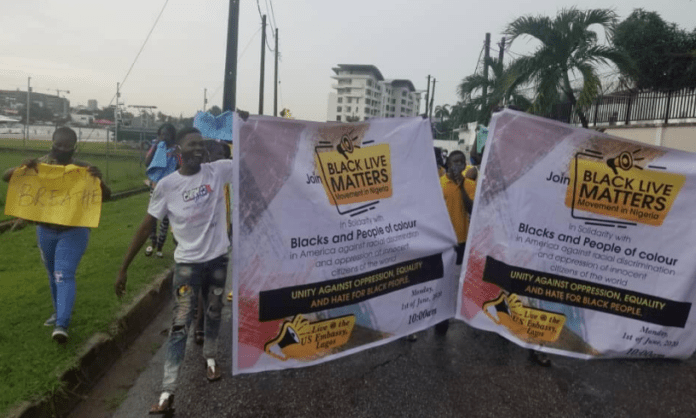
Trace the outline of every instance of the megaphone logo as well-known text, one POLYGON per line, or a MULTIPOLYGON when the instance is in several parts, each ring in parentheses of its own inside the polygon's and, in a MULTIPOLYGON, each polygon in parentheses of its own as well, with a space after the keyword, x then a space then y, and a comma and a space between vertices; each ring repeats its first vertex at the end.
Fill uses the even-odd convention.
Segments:
MULTIPOLYGON (((643 158, 634 158, 633 154, 638 152, 641 150, 637 150, 632 153, 625 151, 621 152, 618 156, 608 159, 606 163, 609 168, 611 168, 615 175, 619 175, 618 174, 617 168, 627 171, 634 167, 634 163, 634 161, 643 160, 643 158)), ((639 166, 635 166, 638 170, 643 168, 639 166)))
POLYGON ((344 158, 349 159, 346 153, 353 153, 354 149, 353 143, 351 139, 346 135, 344 135, 341 139, 339 143, 336 148, 337 150, 344 158))

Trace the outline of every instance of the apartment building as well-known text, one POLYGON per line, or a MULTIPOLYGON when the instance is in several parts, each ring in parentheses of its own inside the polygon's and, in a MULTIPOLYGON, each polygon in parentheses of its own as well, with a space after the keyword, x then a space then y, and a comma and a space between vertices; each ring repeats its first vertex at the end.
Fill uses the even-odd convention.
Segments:
POLYGON ((418 115, 420 105, 421 93, 417 91, 410 80, 398 79, 384 79, 378 68, 372 65, 340 64, 332 69, 335 74, 331 78, 337 81, 331 87, 337 91, 329 93, 327 116, 327 121, 353 122, 366 120, 376 117, 406 117, 418 115))

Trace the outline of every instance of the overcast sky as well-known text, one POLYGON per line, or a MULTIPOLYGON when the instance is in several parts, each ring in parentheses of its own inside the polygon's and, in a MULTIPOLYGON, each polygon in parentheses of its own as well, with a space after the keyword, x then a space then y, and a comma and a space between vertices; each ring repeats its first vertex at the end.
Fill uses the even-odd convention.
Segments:
MULTIPOLYGON (((326 121, 328 96, 331 89, 332 67, 338 64, 371 64, 379 68, 385 78, 410 79, 418 89, 425 90, 428 73, 436 78, 435 104, 456 104, 456 84, 475 70, 486 32, 491 32, 493 48, 507 24, 523 14, 555 16, 559 9, 579 4, 584 8, 613 7, 621 20, 637 7, 658 12, 667 21, 692 31, 696 25, 696 1, 686 0, 585 0, 581 2, 561 0, 538 0, 531 2, 504 0, 473 1, 469 0, 272 0, 272 6, 279 33, 281 60, 279 64, 279 110, 286 106, 297 119, 326 121)), ((28 76, 35 92, 54 93, 56 89, 67 90, 72 106, 86 105, 88 99, 97 99, 100 106, 106 106, 116 93, 116 83, 123 80, 166 0, 121 0, 112 2, 89 0, 4 0, 0 17, 0 89, 26 89, 28 76)), ((122 88, 122 101, 127 105, 153 105, 166 114, 192 116, 203 107, 204 87, 208 90, 209 105, 221 105, 229 2, 225 0, 169 0, 155 29, 122 88)), ((259 105, 261 22, 258 9, 267 14, 271 0, 240 0, 237 107, 257 113, 259 105)), ((274 54, 266 50, 265 114, 272 114, 274 54)), ((512 53, 526 53, 534 47, 534 43, 521 38, 512 45, 512 53)), ((272 30, 268 25, 269 46, 273 47, 272 30)))

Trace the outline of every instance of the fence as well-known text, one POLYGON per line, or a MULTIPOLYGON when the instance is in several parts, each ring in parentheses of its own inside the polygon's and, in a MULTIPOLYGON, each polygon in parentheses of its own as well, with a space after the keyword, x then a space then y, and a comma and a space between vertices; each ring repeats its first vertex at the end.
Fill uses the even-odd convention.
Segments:
MULTIPOLYGON (((696 89, 684 89, 676 91, 660 92, 651 91, 645 92, 620 92, 598 97, 590 108, 585 111, 585 115, 590 125, 605 124, 613 125, 620 124, 628 124, 632 122, 647 122, 666 123, 692 119, 696 120, 696 89)), ((580 119, 570 103, 565 103, 556 106, 546 117, 572 124, 580 124, 580 119)))

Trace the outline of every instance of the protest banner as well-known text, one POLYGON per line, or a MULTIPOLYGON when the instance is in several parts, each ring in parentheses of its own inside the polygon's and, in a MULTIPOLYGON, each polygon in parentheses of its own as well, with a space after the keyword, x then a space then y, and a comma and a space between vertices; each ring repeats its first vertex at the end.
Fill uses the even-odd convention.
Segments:
POLYGON ((379 119, 356 124, 318 123, 267 117, 251 117, 245 122, 235 118, 236 140, 234 151, 238 172, 234 180, 234 325, 233 372, 237 374, 312 365, 382 344, 423 329, 454 316, 459 272, 455 266, 455 238, 438 180, 429 122, 420 118, 379 119))
POLYGON ((693 154, 630 141, 509 110, 494 115, 486 148, 469 231, 456 317, 477 328, 496 332, 510 340, 529 348, 581 358, 625 357, 630 358, 689 357, 696 349, 692 304, 696 296, 696 258, 692 255, 696 233, 693 210, 696 205, 696 158, 693 154))
POLYGON ((32 221, 69 226, 98 227, 101 211, 102 195, 100 180, 89 174, 86 167, 81 167, 74 165, 51 165, 40 163, 35 170, 22 166, 15 170, 9 182, 5 207, 5 214, 32 221))

